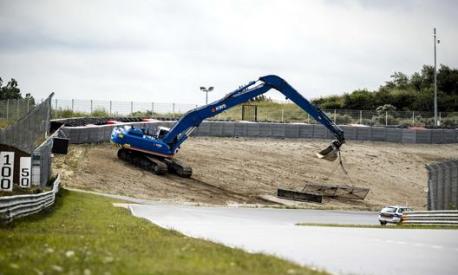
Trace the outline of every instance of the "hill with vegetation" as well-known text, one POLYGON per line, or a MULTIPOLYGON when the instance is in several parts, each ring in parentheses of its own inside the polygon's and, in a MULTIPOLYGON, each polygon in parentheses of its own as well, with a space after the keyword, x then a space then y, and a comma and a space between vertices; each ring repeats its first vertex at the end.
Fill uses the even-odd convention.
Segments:
MULTIPOLYGON (((420 72, 416 72, 409 76, 401 72, 395 72, 391 77, 391 79, 374 91, 370 91, 366 89, 359 89, 341 96, 336 95, 318 98, 312 101, 323 109, 342 109, 365 110, 375 110, 377 107, 389 104, 401 111, 433 111, 434 81, 434 67, 426 65, 424 65, 420 72)), ((438 110, 444 112, 458 112, 458 69, 449 67, 445 65, 441 65, 437 73, 437 80, 438 110)))

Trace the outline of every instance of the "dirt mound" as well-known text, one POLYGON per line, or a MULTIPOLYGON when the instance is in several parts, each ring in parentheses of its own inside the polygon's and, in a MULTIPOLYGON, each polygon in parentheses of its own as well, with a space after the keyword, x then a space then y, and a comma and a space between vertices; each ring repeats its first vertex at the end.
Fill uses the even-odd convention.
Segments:
POLYGON ((305 183, 336 184, 346 184, 361 187, 369 187, 371 191, 364 202, 336 200, 328 200, 322 207, 373 209, 390 204, 405 204, 417 208, 424 208, 426 204, 427 173, 424 165, 435 160, 458 157, 458 145, 413 145, 367 142, 350 142, 342 147, 344 163, 349 175, 345 175, 336 162, 329 162, 317 159, 314 154, 329 144, 323 141, 313 140, 279 139, 211 138, 190 138, 176 156, 193 167, 193 175, 191 179, 184 179, 173 175, 159 176, 132 166, 117 159, 116 154, 117 149, 108 144, 71 146, 69 155, 55 157, 54 168, 62 174, 64 185, 73 187, 144 198, 183 202, 193 202, 215 204, 244 203, 266 203, 258 195, 275 194, 277 188, 301 189, 305 183))

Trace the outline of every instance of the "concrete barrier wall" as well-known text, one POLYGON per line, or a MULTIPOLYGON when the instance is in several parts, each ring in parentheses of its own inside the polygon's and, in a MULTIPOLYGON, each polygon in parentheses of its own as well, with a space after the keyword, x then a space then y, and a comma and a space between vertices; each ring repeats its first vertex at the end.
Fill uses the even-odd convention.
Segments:
MULTIPOLYGON (((287 138, 302 138, 333 139, 333 134, 324 127, 320 125, 300 124, 266 123, 206 121, 192 134, 196 136, 237 137, 287 138)), ((376 141, 400 143, 422 143, 429 144, 458 143, 458 130, 438 129, 406 129, 375 127, 358 127, 342 126, 345 136, 347 140, 376 141)), ((63 130, 70 139, 70 143, 97 143, 109 141, 112 129, 116 125, 102 125, 104 126, 82 127, 64 127, 63 130)), ((127 124, 149 129, 153 132, 159 126, 171 127, 175 122, 171 121, 160 121, 156 122, 135 122, 127 124)))
POLYGON ((441 210, 458 209, 458 160, 449 160, 446 161, 430 164, 426 166, 428 173, 428 210, 441 210))

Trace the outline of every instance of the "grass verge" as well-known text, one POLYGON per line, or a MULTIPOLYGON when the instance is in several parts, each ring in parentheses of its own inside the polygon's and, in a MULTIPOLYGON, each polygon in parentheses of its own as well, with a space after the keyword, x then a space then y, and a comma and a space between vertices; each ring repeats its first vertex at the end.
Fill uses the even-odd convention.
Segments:
POLYGON ((298 223, 295 225, 302 226, 312 226, 331 227, 335 227, 358 228, 367 228, 390 229, 443 229, 458 230, 458 225, 428 225, 412 224, 390 225, 383 226, 379 225, 369 225, 347 224, 330 224, 310 223, 298 223))
POLYGON ((116 200, 90 194, 62 190, 53 209, 44 213, 18 220, 11 224, 0 227, 0 274, 47 274, 62 273, 85 274, 325 274, 274 257, 261 254, 251 254, 238 249, 233 249, 207 241, 187 237, 177 232, 163 229, 145 220, 134 217, 125 209, 112 207, 112 203, 116 200))

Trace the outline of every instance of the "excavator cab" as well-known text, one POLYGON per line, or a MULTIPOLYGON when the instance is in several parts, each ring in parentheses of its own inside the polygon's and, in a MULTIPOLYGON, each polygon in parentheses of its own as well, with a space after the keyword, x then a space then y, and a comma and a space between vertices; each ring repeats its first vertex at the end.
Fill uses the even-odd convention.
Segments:
POLYGON ((162 139, 170 130, 170 128, 160 126, 159 128, 158 126, 157 133, 157 137, 158 139, 162 139))
POLYGON ((330 161, 334 161, 337 159, 339 150, 342 143, 336 140, 334 140, 328 147, 316 154, 319 159, 324 159, 330 161))

